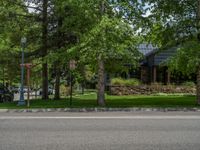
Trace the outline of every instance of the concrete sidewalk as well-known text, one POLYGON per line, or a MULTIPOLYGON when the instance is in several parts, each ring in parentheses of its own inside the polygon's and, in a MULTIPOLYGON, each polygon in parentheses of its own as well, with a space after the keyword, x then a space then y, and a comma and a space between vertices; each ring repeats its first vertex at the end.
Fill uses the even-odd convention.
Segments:
POLYGON ((31 112, 35 113, 40 112, 179 112, 177 111, 184 112, 200 112, 200 108, 148 108, 134 107, 132 108, 49 108, 29 109, 0 109, 0 112, 16 112, 20 113, 25 112, 31 112))

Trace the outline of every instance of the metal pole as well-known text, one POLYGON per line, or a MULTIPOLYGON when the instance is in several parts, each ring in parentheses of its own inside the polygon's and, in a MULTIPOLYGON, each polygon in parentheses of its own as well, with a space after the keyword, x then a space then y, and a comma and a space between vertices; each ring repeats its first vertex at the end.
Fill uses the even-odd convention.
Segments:
POLYGON ((70 107, 72 104, 72 74, 70 70, 70 107))
POLYGON ((24 96, 24 84, 23 86, 24 82, 23 84, 24 80, 23 82, 24 78, 24 47, 25 47, 23 43, 22 45, 22 57, 21 72, 21 83, 20 94, 20 98, 18 102, 18 106, 25 105, 24 96))
POLYGON ((27 66, 27 81, 28 91, 27 95, 28 93, 27 102, 27 107, 30 107, 30 66, 27 66))

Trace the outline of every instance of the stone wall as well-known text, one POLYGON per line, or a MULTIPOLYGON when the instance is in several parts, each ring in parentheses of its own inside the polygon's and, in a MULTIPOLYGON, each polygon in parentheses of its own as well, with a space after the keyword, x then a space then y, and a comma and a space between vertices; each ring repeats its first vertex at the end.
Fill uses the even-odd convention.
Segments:
POLYGON ((181 93, 190 94, 194 95, 196 92, 196 91, 195 87, 178 86, 162 85, 163 86, 159 85, 157 86, 155 85, 142 85, 138 86, 110 86, 109 89, 111 95, 148 95, 160 93, 168 93, 166 94, 181 93))

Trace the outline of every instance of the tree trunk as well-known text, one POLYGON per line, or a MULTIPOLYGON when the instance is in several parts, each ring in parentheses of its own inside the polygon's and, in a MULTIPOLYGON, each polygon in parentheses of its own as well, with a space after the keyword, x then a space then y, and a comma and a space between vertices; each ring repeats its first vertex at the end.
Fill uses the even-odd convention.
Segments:
MULTIPOLYGON (((55 88, 55 92, 54 99, 55 99, 59 100, 60 98, 60 74, 61 72, 60 63, 58 59, 55 63, 55 71, 56 75, 55 88)), ((58 31, 57 37, 58 35, 57 40, 58 40, 57 42, 57 46, 59 50, 62 46, 62 34, 61 30, 63 22, 63 18, 62 17, 58 17, 58 29, 57 33, 58 31)))
POLYGON ((200 106, 200 65, 197 71, 197 85, 196 89, 197 97, 197 102, 200 106))
POLYGON ((48 68, 47 63, 43 63, 42 68, 42 76, 43 80, 42 91, 42 98, 43 100, 47 100, 48 98, 48 69, 47 71, 48 68))
MULTIPOLYGON (((197 85, 196 89, 197 97, 197 102, 200 106, 200 66, 198 66, 197 73, 197 85)), ((199 43, 200 41, 200 0, 198 0, 197 15, 197 19, 198 23, 197 21, 198 26, 197 24, 198 28, 198 33, 199 31, 198 36, 198 38, 197 36, 199 43)))
POLYGON ((105 94, 104 96, 105 89, 105 85, 104 70, 105 70, 104 65, 104 61, 99 58, 98 63, 98 84, 97 99, 97 104, 100 106, 104 106, 105 104, 105 94))
MULTIPOLYGON (((48 32, 47 29, 48 25, 47 14, 48 0, 43 0, 43 10, 42 15, 43 13, 42 26, 42 39, 43 55, 43 59, 47 54, 47 36, 48 32)), ((46 61, 44 63, 43 61, 42 68, 42 78, 43 82, 41 83, 43 83, 42 88, 42 99, 46 100, 47 98, 48 100, 48 65, 46 61)))
POLYGON ((55 63, 56 76, 55 87, 55 94, 54 99, 59 100, 60 98, 60 68, 58 63, 55 63))
MULTIPOLYGON (((97 104, 100 106, 104 106, 105 104, 105 83, 104 79, 105 80, 104 76, 105 74, 105 70, 104 61, 102 60, 101 53, 98 58, 98 80, 97 95, 97 104)), ((101 16, 103 16, 105 11, 105 4, 104 0, 102 0, 101 3, 100 10, 101 16)))

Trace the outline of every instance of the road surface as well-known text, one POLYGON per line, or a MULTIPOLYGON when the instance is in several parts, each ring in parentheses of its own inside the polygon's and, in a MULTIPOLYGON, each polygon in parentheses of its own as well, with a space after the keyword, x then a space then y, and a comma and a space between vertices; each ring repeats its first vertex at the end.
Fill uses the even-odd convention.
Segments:
POLYGON ((200 112, 174 112, 168 113, 144 112, 132 113, 126 112, 127 113, 114 112, 110 113, 106 112, 98 113, 62 113, 55 112, 51 113, 0 113, 0 150, 200 150, 200 112))

